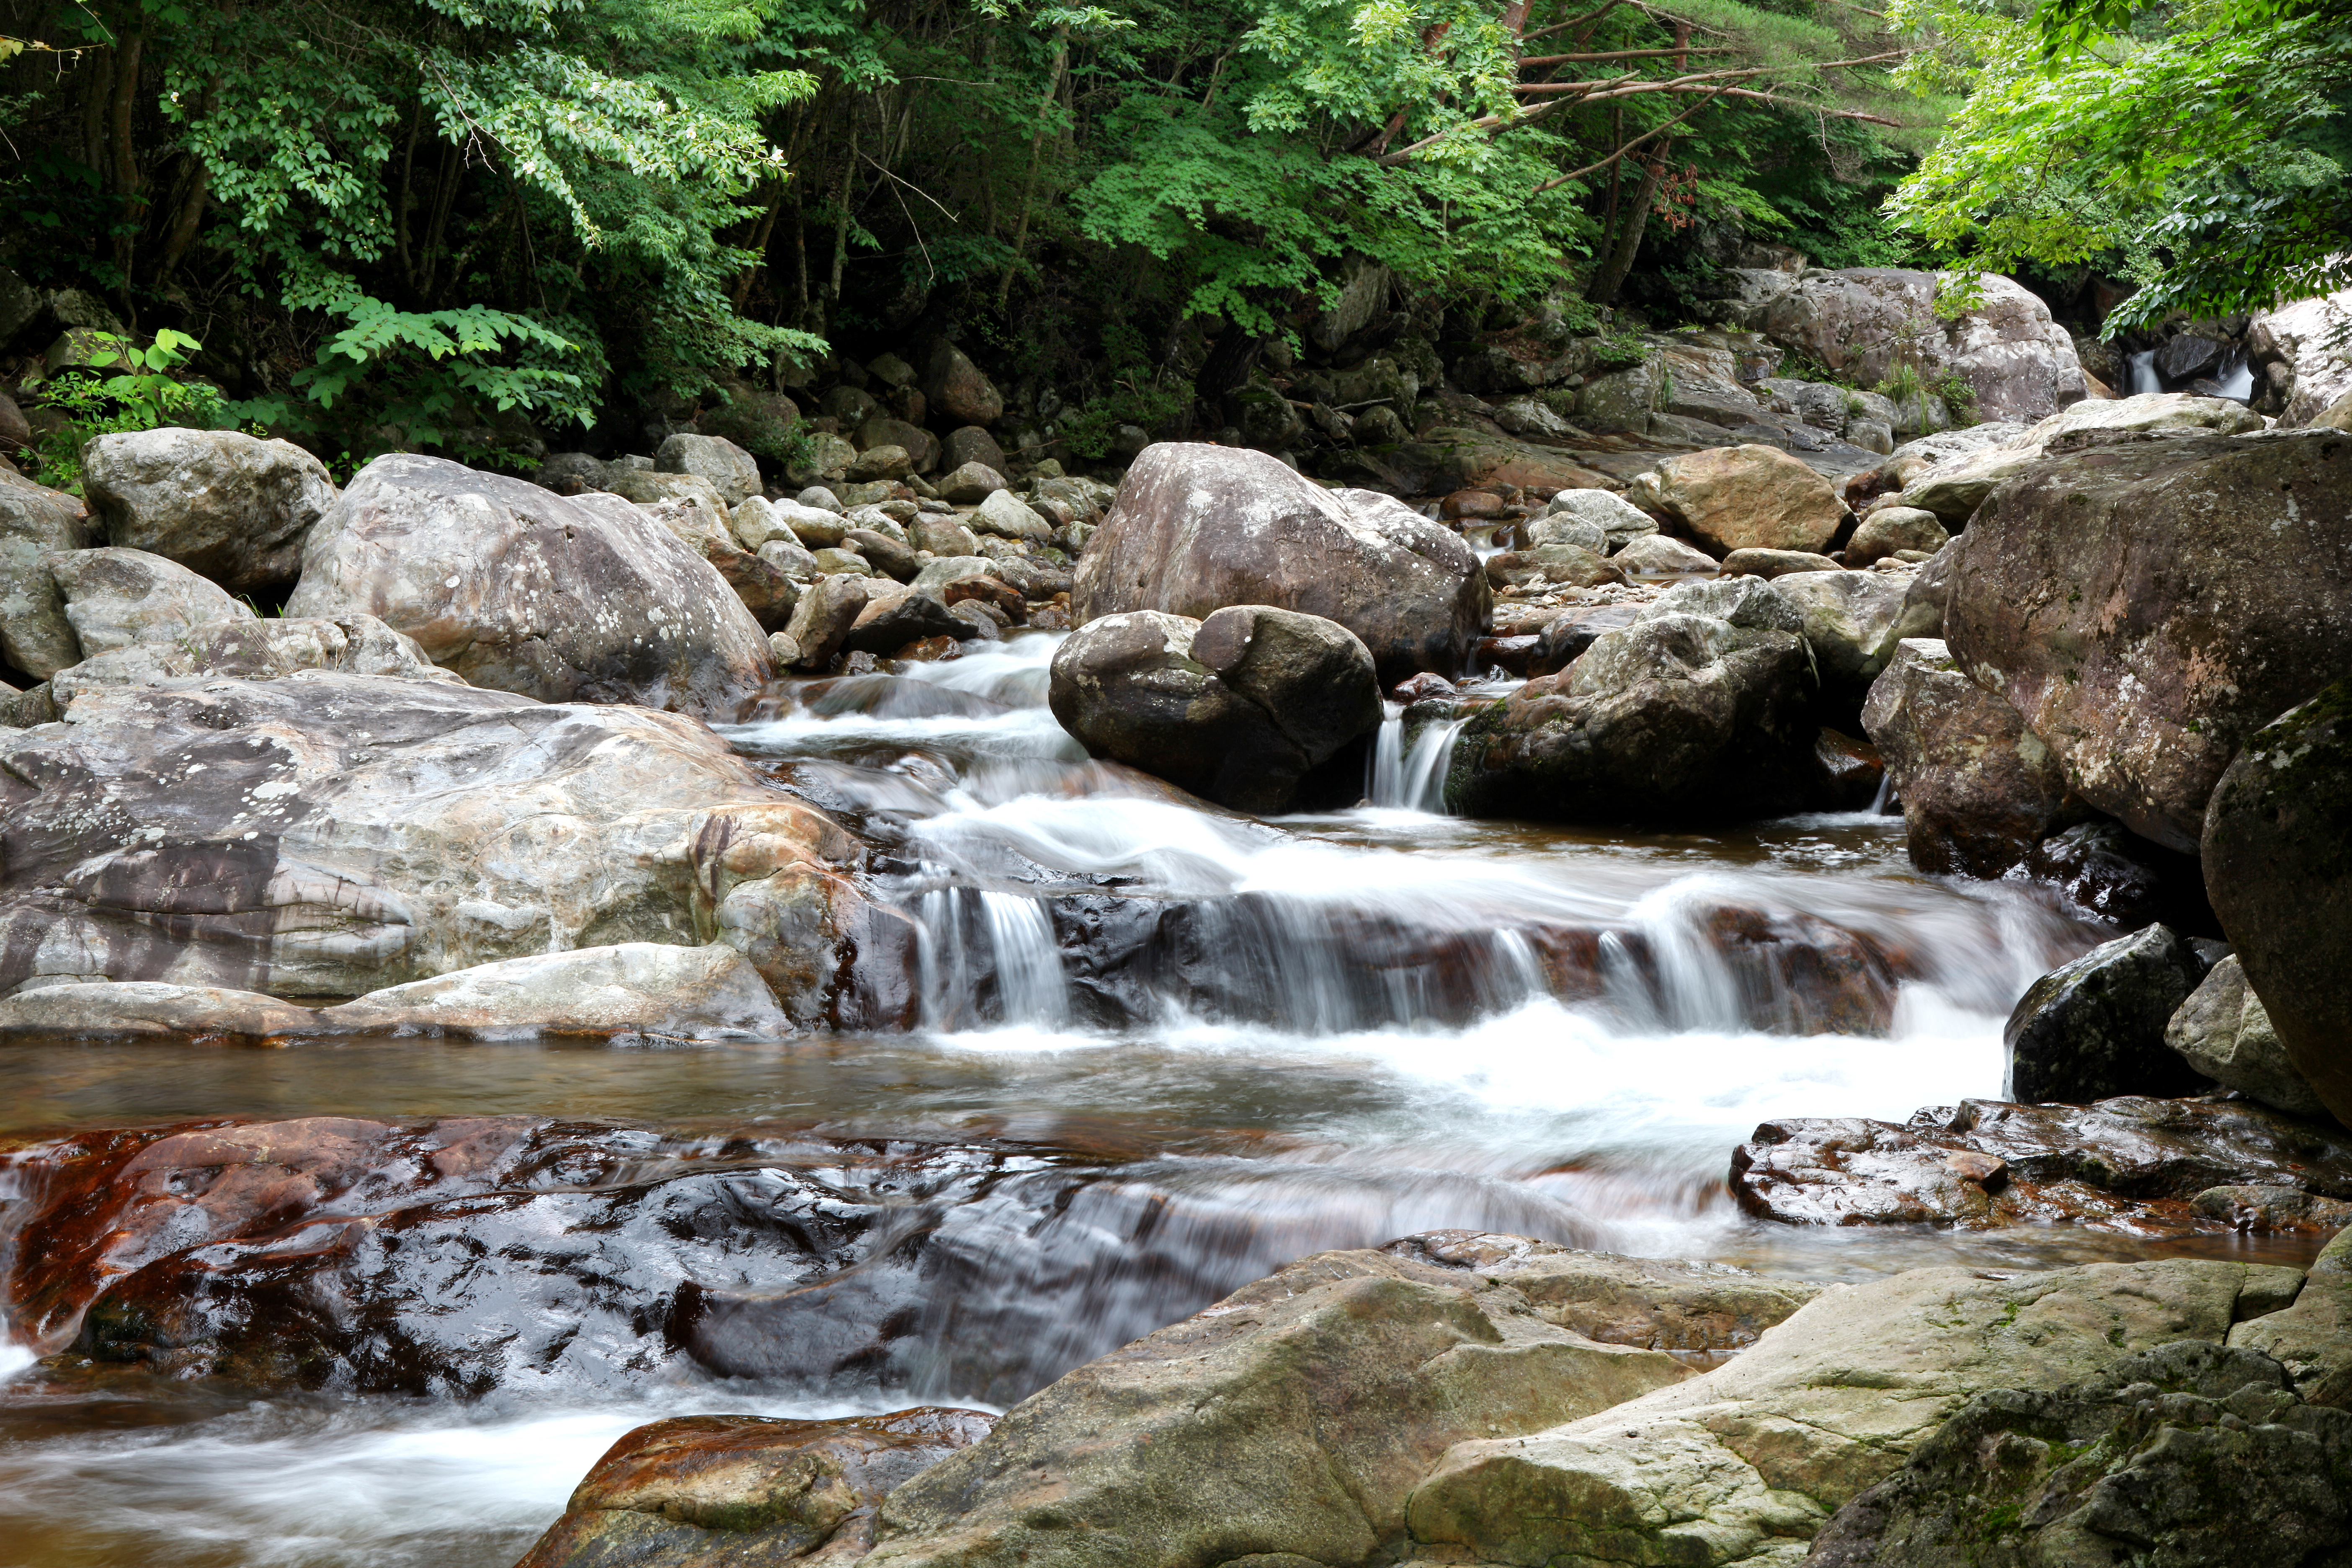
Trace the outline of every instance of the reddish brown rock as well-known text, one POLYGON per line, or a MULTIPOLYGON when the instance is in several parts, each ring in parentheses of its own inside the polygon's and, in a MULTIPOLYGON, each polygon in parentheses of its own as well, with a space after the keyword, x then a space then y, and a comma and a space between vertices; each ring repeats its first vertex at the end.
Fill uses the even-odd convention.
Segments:
POLYGON ((1847 514, 1843 500, 1831 483, 1797 458, 1773 447, 1751 445, 1707 449, 1664 459, 1657 468, 1657 497, 1699 543, 1719 556, 1746 548, 1817 553, 1826 550, 1847 514))

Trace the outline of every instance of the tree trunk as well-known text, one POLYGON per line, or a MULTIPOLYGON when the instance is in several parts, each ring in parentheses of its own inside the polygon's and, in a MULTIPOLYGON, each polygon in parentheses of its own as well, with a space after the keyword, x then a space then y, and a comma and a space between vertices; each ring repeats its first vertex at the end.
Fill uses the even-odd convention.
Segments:
POLYGON ((1650 212, 1663 181, 1666 150, 1663 150, 1655 159, 1644 162, 1643 178, 1635 192, 1614 246, 1587 291, 1587 300, 1597 304, 1612 304, 1632 268, 1643 241, 1650 212))

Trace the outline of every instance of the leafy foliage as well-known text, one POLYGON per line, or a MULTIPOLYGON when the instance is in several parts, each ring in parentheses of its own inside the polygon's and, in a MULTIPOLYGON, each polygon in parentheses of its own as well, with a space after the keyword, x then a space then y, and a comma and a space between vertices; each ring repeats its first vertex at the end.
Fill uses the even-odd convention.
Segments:
POLYGON ((66 366, 42 388, 47 406, 65 415, 68 423, 49 433, 41 442, 39 483, 78 495, 81 492, 81 449, 90 440, 103 434, 147 430, 171 426, 212 429, 231 422, 219 389, 199 382, 184 381, 175 374, 203 345, 185 334, 165 328, 145 347, 112 332, 89 331, 85 339, 88 364, 66 366))

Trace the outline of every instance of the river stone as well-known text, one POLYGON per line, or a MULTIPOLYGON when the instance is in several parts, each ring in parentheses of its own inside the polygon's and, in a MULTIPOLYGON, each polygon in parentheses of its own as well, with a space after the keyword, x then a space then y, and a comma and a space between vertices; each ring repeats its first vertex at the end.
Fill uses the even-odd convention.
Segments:
POLYGON ((109 544, 142 550, 173 561, 236 592, 267 591, 292 585, 299 571, 304 538, 336 499, 331 478, 317 458, 287 441, 258 439, 237 432, 167 428, 99 436, 83 449, 84 489, 109 544))
POLYGON ((1408 1505, 1411 1535, 1422 1558, 1507 1563, 1670 1563, 1698 1568, 1799 1563, 1807 1542, 1839 1507, 1895 1471, 1913 1449, 1976 1393, 1992 1388, 2051 1389, 2095 1377, 2124 1357, 2183 1339, 2220 1344, 2249 1294, 2275 1302, 2292 1293, 2295 1271, 2222 1262, 2173 1260, 2048 1270, 2006 1279, 1963 1268, 1927 1268, 1824 1292, 1729 1363, 1692 1380, 1531 1436, 1497 1436, 1459 1442, 1413 1490, 1408 1505))
POLYGON ((2179 1095, 2198 1092, 2206 1080, 2165 1043, 2168 1022, 2204 978, 2206 965, 2193 948, 2168 927, 2158 924, 2100 946, 2038 978, 2016 1005, 2003 1031, 2007 1068, 2003 1098, 2017 1101, 2087 1103, 2120 1095, 2179 1095))
POLYGON ((722 437, 679 431, 666 437, 655 456, 655 470, 659 473, 698 476, 711 485, 723 507, 730 507, 762 492, 758 462, 749 451, 722 437))
MULTIPOLYGON (((615 468, 610 471, 604 492, 648 508, 670 501, 699 506, 725 523, 731 524, 731 514, 718 486, 700 474, 615 468)), ((568 498, 577 503, 585 501, 593 491, 568 498)))
POLYGON ((265 681, 203 679, 84 689, 68 724, 0 732, 0 812, 10 823, 11 857, 0 876, 0 992, 45 976, 163 982, 285 995, 348 997, 507 959, 635 942, 696 945, 712 934, 749 956, 793 1020, 814 1024, 899 984, 892 950, 848 875, 860 849, 835 823, 781 791, 698 721, 628 706, 559 705, 443 682, 311 671, 265 681), (868 956, 844 972, 840 946, 858 932, 868 956))
POLYGON ((720 943, 694 947, 633 942, 508 959, 376 991, 320 1013, 320 1019, 330 1026, 379 1033, 488 1039, 533 1037, 541 1034, 602 1036, 639 1033, 701 1039, 772 1039, 792 1032, 793 1026, 755 969, 735 948, 720 943))
POLYGON ((968 517, 969 525, 978 533, 1044 543, 1051 541, 1053 531, 1047 521, 1006 489, 998 489, 988 495, 968 517))
POLYGON ((1563 671, 1530 680, 1501 703, 1480 708, 1456 739, 1446 789, 1448 805, 1469 814, 1582 821, 1720 820, 1806 809, 1822 788, 1810 710, 1819 682, 1796 609, 1759 578, 1738 578, 1672 588, 1642 621, 1600 637, 1563 671))
POLYGON ((548 700, 628 702, 727 719, 773 674, 764 631, 717 571, 668 530, 646 514, 561 498, 527 483, 435 458, 395 453, 371 462, 310 533, 301 581, 287 605, 289 615, 327 616, 368 612, 416 639, 430 658, 478 686, 548 700))
POLYGON ((1551 1324, 1503 1269, 1443 1268, 1390 1252, 1333 1252, 1304 1258, 1198 1314, 1080 1368, 1010 1411, 988 1438, 944 1460, 886 1498, 871 1568, 1128 1568, 1145 1563, 1207 1565, 1295 1557, 1334 1565, 1381 1561, 1403 1542, 1405 1495, 1451 1443, 1469 1435, 1530 1433, 1681 1381, 1686 1371, 1664 1352, 1598 1342, 1551 1324))
POLYGON ((2235 752, 2258 727, 2352 668, 2352 577, 2308 569, 2352 549, 2352 437, 2325 432, 2251 438, 2187 437, 2091 448, 2046 462, 1987 500, 1960 544, 1947 615, 1947 639, 1960 666, 1979 685, 2000 693, 2060 758, 2077 794, 2142 836, 2174 850, 2197 850, 2209 795, 2235 752))
POLYGON ((2233 953, 2219 961, 2166 1026, 2165 1042, 2182 1056, 2195 1072, 2284 1110, 2312 1116, 2327 1115, 2326 1106, 2296 1069, 2271 1025, 2262 1001, 2247 984, 2238 957, 2233 953))
POLYGON ((636 1428, 617 1440, 572 1492, 564 1514, 524 1556, 516 1568, 619 1568, 620 1564, 667 1565, 804 1562, 818 1554, 835 1563, 852 1560, 872 1545, 873 1519, 885 1495, 948 1456, 985 1436, 998 1418, 977 1411, 924 1406, 887 1415, 811 1421, 727 1415, 671 1417, 636 1428))
POLYGON ((1841 571, 1839 563, 1828 556, 1809 552, 1747 547, 1730 552, 1720 563, 1720 572, 1728 576, 1747 575, 1770 580, 1797 574, 1841 571))
POLYGON ((1222 609, 1202 621, 1148 611, 1105 617, 1085 625, 1055 651, 1048 702, 1056 719, 1095 755, 1128 763, 1222 804, 1261 814, 1287 808, 1307 774, 1349 742, 1378 728, 1383 710, 1370 651, 1347 629, 1323 618, 1255 605, 1222 609))
POLYGON ((911 581, 922 568, 916 552, 908 544, 866 528, 854 528, 844 535, 844 546, 856 551, 881 574, 901 583, 911 581))
POLYGON ((1559 586, 1589 587, 1625 582, 1625 573, 1610 559, 1591 549, 1562 543, 1543 543, 1524 551, 1502 552, 1488 558, 1483 565, 1489 583, 1498 586, 1553 585, 1559 586))
POLYGON ((938 438, 917 424, 885 414, 876 414, 858 422, 853 439, 868 471, 859 473, 860 463, 852 463, 849 478, 854 481, 884 479, 900 480, 911 474, 929 473, 938 465, 940 446, 938 438), (896 463, 873 463, 871 454, 894 446, 903 452, 905 467, 897 474, 883 471, 896 463))
POLYGON ((955 345, 943 339, 935 343, 930 353, 923 389, 930 408, 961 425, 991 426, 1003 416, 1004 405, 1003 395, 985 374, 955 345))
POLYGON ((867 579, 861 574, 830 573, 818 578, 801 596, 785 632, 801 652, 797 667, 808 672, 826 669, 867 603, 867 579))
POLYGON ((1598 556, 1607 554, 1610 544, 1609 533, 1601 522, 1570 514, 1550 513, 1520 525, 1520 531, 1530 550, 1549 546, 1570 546, 1598 556))
POLYGON ((1853 568, 1864 568, 1899 551, 1911 550, 1931 554, 1943 549, 1951 537, 1935 512, 1910 506, 1877 507, 1862 520, 1845 551, 1846 564, 1853 568))
POLYGON ((1348 628, 1370 650, 1384 685, 1426 669, 1451 677, 1464 669, 1492 607, 1492 595, 1477 556, 1457 534, 1390 497, 1358 489, 1326 490, 1265 453, 1193 443, 1160 443, 1146 448, 1129 468, 1113 509, 1078 562, 1071 605, 1081 621, 1142 609, 1199 619, 1230 605, 1261 604, 1323 617, 1348 628))
POLYGON ((2352 1412, 2307 1405, 2292 1389, 2281 1363, 2252 1350, 2187 1342, 2122 1359, 2090 1382, 2052 1391, 2002 1390, 1981 1392, 1915 1447, 1900 1470, 1848 1502, 1814 1541, 1807 1568, 2013 1568, 2130 1563, 2154 1568, 2282 1568, 2326 1559, 2352 1540, 2352 1514, 2340 1479, 2352 1469, 2352 1412))
POLYGON ((560 452, 550 455, 531 476, 532 482, 559 495, 573 495, 586 491, 604 490, 607 486, 610 471, 605 462, 590 454, 578 452, 560 452))
POLYGON ((877 481, 904 481, 913 470, 912 460, 907 448, 898 444, 884 444, 865 447, 849 468, 848 477, 854 482, 877 481))
POLYGON ((431 664, 415 642, 371 616, 358 615, 333 620, 316 618, 262 618, 243 615, 192 626, 167 641, 143 642, 110 650, 58 672, 51 682, 59 706, 68 709, 82 692, 101 686, 152 685, 193 675, 267 680, 309 669, 464 684, 456 674, 431 664))
POLYGON ((936 637, 949 637, 962 642, 976 635, 968 624, 953 616, 942 598, 899 584, 870 584, 867 596, 840 643, 845 650, 888 656, 915 642, 936 637))
POLYGON ((1838 570, 1807 571, 1775 577, 1774 587, 1802 614, 1805 639, 1812 650, 1824 689, 1843 693, 1849 702, 1861 700, 1893 658, 1899 644, 1909 579, 1897 573, 1838 570))
POLYGON ((1847 513, 1844 502, 1832 484, 1797 458, 1771 446, 1749 445, 1716 448, 1668 458, 1658 464, 1656 493, 1662 507, 1683 522, 1700 545, 1720 554, 1748 547, 1814 552, 1825 551, 1847 513))
POLYGON ((959 520, 950 516, 920 515, 907 526, 910 543, 917 549, 940 557, 965 557, 980 554, 980 544, 977 535, 959 520))
POLYGON ((109 1041, 135 1040, 259 1043, 322 1030, 318 1013, 254 992, 152 982, 68 981, 29 986, 0 1001, 0 1044, 63 1039, 109 1041))
MULTIPOLYGON (((772 538, 758 547, 756 555, 798 585, 810 583, 822 575, 822 569, 814 553, 801 544, 789 533, 772 538)), ((793 607, 798 607, 796 596, 793 607)))
POLYGON ((1714 558, 1680 540, 1654 532, 1633 538, 1611 556, 1611 560, 1628 574, 1678 575, 1716 573, 1719 564, 1714 558))
POLYGON ((51 577, 38 563, 52 552, 78 552, 91 544, 95 530, 80 500, 35 484, 0 462, 0 660, 41 680, 83 657, 51 577))
POLYGON ((211 622, 258 619, 252 608, 194 572, 159 556, 130 548, 105 548, 50 554, 42 563, 55 584, 84 658, 146 644, 170 643, 211 622))
POLYGON ((2352 681, 2339 680, 2252 734, 2215 788, 2206 815, 2202 858, 2206 892, 2288 1058, 2336 1119, 2352 1122, 2352 993, 2344 981, 2352 971, 2352 843, 2347 843, 2346 824, 2352 821, 2352 681))
MULTIPOLYGON (((692 497, 657 502, 641 507, 709 563, 765 632, 780 628, 795 606, 799 589, 784 568, 741 546, 730 522, 705 497, 692 497)), ((618 498, 591 493, 573 498, 576 503, 591 510, 612 507, 618 498)))
POLYGON ((1785 1224, 1932 1226, 1972 1232, 2013 1226, 2093 1226, 2149 1238, 2186 1239, 2235 1225, 2199 1206, 2214 1191, 2231 1188, 2294 1194, 2299 1205, 2273 1197, 2273 1215, 2297 1228, 2308 1228, 2325 1209, 2352 1200, 2352 1143, 2341 1131, 2243 1100, 2118 1097, 2089 1105, 2029 1105, 1978 1100, 1923 1110, 1903 1124, 1856 1118, 1788 1118, 1764 1122, 1733 1153, 1729 1186, 1739 1206, 1751 1215, 1785 1224))
POLYGON ((960 505, 975 505, 985 500, 993 494, 1006 489, 1008 483, 1002 469, 973 460, 958 465, 937 482, 938 492, 944 500, 960 505))
POLYGON ((2231 1331, 2229 1344, 2271 1356, 2284 1365, 2298 1394, 2311 1405, 2352 1410, 2352 1278, 2342 1267, 2351 1229, 2340 1233, 2315 1260, 2301 1291, 2282 1310, 2242 1322, 2231 1331))
POLYGON ((1547 517, 1570 518, 1598 524, 1603 531, 1608 552, 1614 552, 1635 541, 1656 532, 1656 521, 1616 494, 1603 489, 1578 489, 1560 490, 1547 505, 1547 517))

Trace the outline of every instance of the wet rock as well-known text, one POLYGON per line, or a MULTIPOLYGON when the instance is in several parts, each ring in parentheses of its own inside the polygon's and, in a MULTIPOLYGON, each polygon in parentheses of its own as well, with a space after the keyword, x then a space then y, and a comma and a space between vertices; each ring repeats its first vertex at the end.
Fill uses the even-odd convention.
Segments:
POLYGON ((985 427, 992 425, 1003 416, 1004 405, 1003 396, 985 374, 956 346, 943 339, 932 348, 923 391, 931 408, 961 424, 985 427))
POLYGON ((2190 1206, 2204 1216, 2222 1222, 2236 1231, 2338 1231, 2352 1224, 2352 1203, 2321 1197, 2290 1187, 2267 1184, 2232 1184, 2206 1189, 2190 1199, 2190 1206))
POLYGON ((1748 547, 1731 551, 1719 565, 1725 575, 1751 575, 1769 580, 1799 573, 1835 572, 1841 569, 1838 563, 1826 556, 1807 552, 1748 547))
POLYGON ((860 850, 835 823, 782 793, 699 722, 629 707, 541 705, 520 697, 436 682, 313 671, 268 681, 204 679, 83 690, 68 725, 0 732, 0 809, 10 824, 10 855, 0 879, 0 992, 42 976, 164 982, 294 996, 351 996, 505 959, 634 942, 691 942, 709 931, 751 958, 789 1015, 807 1024, 838 1012, 858 984, 841 963, 868 907, 846 874, 860 850))
POLYGON ((418 645, 371 616, 356 615, 338 620, 294 617, 258 618, 249 615, 193 626, 168 640, 144 641, 100 654, 58 672, 52 683, 58 703, 68 708, 81 692, 100 686, 149 685, 199 675, 267 680, 309 669, 462 684, 458 677, 428 662, 418 645))
POLYGON ((1979 685, 1999 692, 2063 762, 2076 792, 2141 836, 2178 851, 2196 851, 2208 797, 2231 758, 2258 727, 2352 669, 2352 647, 2338 629, 2352 612, 2352 583, 2304 569, 2310 561, 2333 558, 2352 542, 2352 437, 2332 432, 2258 438, 2189 437, 2095 447, 2044 463, 1988 500, 1959 544, 1946 635, 1956 659, 1979 685))
POLYGON ((1831 484, 1798 459, 1772 447, 1751 445, 1717 448, 1667 458, 1658 465, 1656 496, 1669 513, 1683 522, 1700 545, 1721 554, 1746 548, 1818 552, 1826 550, 1847 514, 1843 500, 1831 484))
POLYGON ((535 486, 433 458, 396 453, 371 462, 310 533, 300 583, 287 605, 288 615, 328 617, 366 612, 416 639, 429 657, 475 685, 549 700, 627 702, 728 718, 773 674, 763 630, 716 570, 668 530, 648 516, 557 497, 535 486))
POLYGON ((968 624, 951 616, 944 599, 904 586, 886 584, 869 589, 866 599, 839 645, 847 651, 888 655, 911 643, 937 636, 963 640, 974 635, 968 624))
POLYGON ((1404 1500, 1417 1479, 1460 1436, 1529 1433, 1682 1380, 1685 1369, 1663 1352, 1601 1343, 1549 1323, 1503 1268, 1439 1267, 1391 1252, 1338 1252, 1305 1258, 1194 1316, 1079 1369, 1006 1415, 988 1438, 946 1459, 886 1498, 872 1568, 931 1568, 987 1563, 1223 1563, 1280 1553, 1330 1564, 1372 1562, 1404 1543, 1404 1500))
POLYGON ((1958 1268, 1920 1269, 1819 1296, 1725 1367, 1605 1411, 1527 1437, 1504 1435, 1459 1442, 1415 1488, 1408 1504, 1409 1531, 1422 1556, 1499 1563, 1652 1562, 1714 1568, 1738 1563, 1792 1562, 1836 1510, 1888 1475, 1971 1395, 1990 1388, 2053 1389, 2095 1377, 2126 1356, 2184 1339, 2221 1344, 2247 1295, 2270 1295, 2295 1272, 2216 1262, 2173 1261, 2051 1270, 2004 1279, 1958 1268))
POLYGON ((1974 1230, 2061 1222, 2154 1237, 2235 1228, 2227 1219, 2201 1214, 2192 1206, 2200 1194, 2221 1186, 2279 1186, 2331 1202, 2352 1201, 2352 1143, 2337 1130, 2249 1102, 2121 1097, 2086 1107, 1964 1100, 1955 1110, 1924 1110, 1905 1125, 1858 1119, 1791 1119, 1762 1124, 1733 1155, 1731 1187, 1742 1208, 1761 1217, 1794 1224, 1922 1224, 1974 1230))
POLYGON ((1850 705, 1861 701, 1895 655, 1898 646, 1909 582, 1900 574, 1832 570, 1810 571, 1777 577, 1775 586, 1802 614, 1804 637, 1813 654, 1824 689, 1850 705))
POLYGON ((395 1034, 488 1038, 566 1035, 604 1036, 637 1033, 698 1039, 780 1037, 794 1028, 759 973, 738 950, 721 943, 695 948, 641 942, 509 959, 380 990, 319 1014, 327 1027, 395 1034))
POLYGON ((1821 792, 1810 712, 1818 681, 1796 607, 1759 579, 1739 578, 1673 588, 1635 625, 1602 635, 1564 670, 1535 679, 1472 718, 1455 743, 1445 797, 1452 808, 1474 815, 1549 817, 1576 821, 1734 819, 1804 809, 1821 792))
POLYGON ((573 1491, 564 1514, 524 1556, 516 1568, 616 1568, 621 1563, 678 1568, 725 1561, 783 1563, 822 1557, 835 1563, 853 1560, 871 1547, 874 1516, 887 1493, 987 1434, 998 1418, 977 1411, 922 1406, 888 1415, 798 1422, 751 1415, 698 1415, 664 1419, 635 1429, 616 1442, 573 1491))
POLYGON ((819 672, 828 668, 866 606, 869 592, 865 576, 844 573, 824 574, 801 595, 785 632, 800 651, 798 668, 819 672))
POLYGON ((2280 1110, 2301 1115, 2326 1116, 2326 1107, 2295 1068, 2271 1026, 2262 1002, 2246 983, 2238 957, 2233 953, 2218 962, 2166 1026, 2165 1043, 2181 1055, 2194 1071, 2280 1110))
POLYGON ((167 643, 200 626, 226 620, 257 619, 251 608, 189 570, 158 556, 128 548, 105 548, 45 556, 41 563, 54 583, 66 617, 83 658, 148 644, 167 643))
POLYGON ((1315 616, 1249 605, 1219 611, 1202 621, 1147 611, 1092 620, 1055 652, 1049 699, 1055 718, 1092 752, 1137 766, 1220 803, 1248 811, 1271 812, 1287 807, 1308 773, 1381 722, 1380 690, 1369 650, 1344 627, 1315 616))
POLYGON ((144 1039, 255 1044, 322 1029, 317 1013, 256 993, 150 982, 43 984, 0 1000, 0 1042, 144 1039))
POLYGON ((2016 871, 2063 895, 2078 908, 2128 931, 2159 921, 2190 931, 2210 932, 2217 928, 2200 886, 2199 861, 2147 842, 2115 822, 2102 819, 2064 828, 2034 845, 2016 871))
POLYGON ((1486 560, 1484 567, 1489 583, 1497 586, 1558 585, 1589 587, 1623 582, 1626 574, 1618 565, 1594 551, 1570 544, 1545 543, 1525 551, 1502 552, 1486 560))
POLYGON ((1870 811, 1876 805, 1885 775, 1885 763, 1876 748, 1869 742, 1826 727, 1818 735, 1815 752, 1828 779, 1831 810, 1870 811))
POLYGON ((87 446, 83 457, 85 491, 108 543, 163 556, 235 592, 263 592, 290 586, 299 574, 304 539, 336 498, 331 479, 320 460, 288 441, 258 439, 237 432, 170 428, 100 436, 87 446))
POLYGON ((2202 857, 2206 889, 2251 985, 2293 1065, 2338 1120, 2352 1120, 2352 995, 2344 983, 2352 957, 2352 847, 2345 829, 2352 818, 2352 681, 2339 681, 2255 732, 2215 787, 2205 818, 2202 857))
POLYGON ((81 653, 48 573, 39 565, 44 557, 55 552, 81 551, 93 542, 94 529, 81 500, 25 479, 10 466, 0 462, 0 660, 41 680, 80 659, 81 653))
POLYGON ((2042 837, 2086 814, 2087 808, 2073 795, 2058 760, 2004 700, 1969 680, 1940 640, 1904 639, 1871 689, 1861 715, 1864 728, 1879 749, 1906 819, 1908 854, 1916 866, 1933 874, 1997 878, 2024 860, 2042 837))
POLYGON ((2168 926, 2158 925, 2106 943, 2041 976, 2018 1003, 2004 1028, 2005 1098, 2020 1101, 2086 1103, 2122 1095, 2175 1095, 2199 1092, 2206 1081, 2164 1043, 2168 1022, 2203 979, 2208 963, 2168 926))
POLYGON ((1877 508, 1863 519, 1844 552, 1848 566, 1862 569, 1901 550, 1914 550, 1932 555, 1949 542, 1950 534, 1935 513, 1917 507, 1895 506, 1877 508))
POLYGON ((1719 563, 1712 557, 1680 540, 1654 533, 1633 539, 1612 556, 1612 563, 1630 574, 1660 575, 1681 575, 1716 573, 1719 563))
POLYGON ((1386 496, 1360 490, 1325 490, 1265 454, 1196 444, 1161 443, 1146 450, 1131 467, 1112 511, 1089 543, 1076 571, 1072 606, 1081 621, 1140 609, 1198 618, 1232 605, 1262 604, 1329 619, 1349 629, 1370 649, 1383 681, 1392 683, 1424 668, 1451 676, 1461 671, 1486 618, 1492 596, 1477 557, 1458 535, 1386 496))
POLYGON ((2352 1514, 2336 1479, 2352 1466, 2352 1413, 2305 1405, 2276 1360, 2249 1350, 2186 1342, 2123 1359, 2087 1383, 2050 1391, 1983 1391, 1914 1447, 1901 1469, 1847 1503, 1814 1540, 1807 1568, 2024 1568, 2023 1564, 2128 1563, 2165 1568, 2270 1568, 2310 1562, 2352 1541, 2352 1514))

